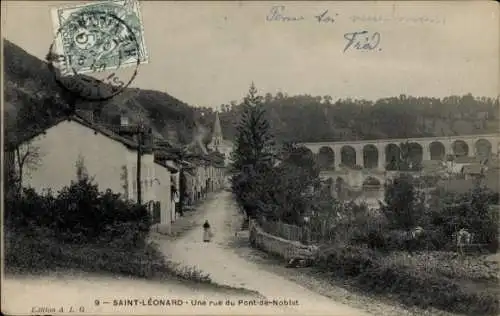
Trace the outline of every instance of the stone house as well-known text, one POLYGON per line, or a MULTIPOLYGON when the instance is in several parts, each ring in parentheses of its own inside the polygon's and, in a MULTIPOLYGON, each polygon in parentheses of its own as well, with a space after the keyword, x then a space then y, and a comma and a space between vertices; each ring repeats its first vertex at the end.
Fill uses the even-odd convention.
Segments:
MULTIPOLYGON (((100 192, 109 189, 115 193, 120 193, 124 199, 137 201, 138 197, 137 169, 138 143, 134 139, 125 137, 112 129, 106 128, 81 115, 73 115, 55 121, 51 126, 18 142, 17 146, 22 156, 32 156, 37 158, 34 163, 19 170, 15 168, 16 173, 22 172, 22 186, 31 188, 40 193, 49 189, 55 193, 77 179, 77 166, 84 170, 87 175, 98 185, 100 192)), ((171 171, 164 166, 155 163, 151 146, 148 151, 148 142, 146 137, 141 157, 141 183, 142 202, 150 207, 151 213, 156 205, 156 211, 153 215, 153 220, 160 229, 168 230, 171 221, 168 219, 171 207, 168 201, 168 181, 171 171)))

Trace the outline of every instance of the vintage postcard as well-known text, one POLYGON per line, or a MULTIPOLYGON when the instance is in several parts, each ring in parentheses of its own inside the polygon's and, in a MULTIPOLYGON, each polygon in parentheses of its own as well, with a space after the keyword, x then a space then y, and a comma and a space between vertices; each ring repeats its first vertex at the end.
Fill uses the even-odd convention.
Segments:
POLYGON ((373 1, 163 1, 105 0, 97 1, 2 1, 2 172, 2 313, 9 315, 389 315, 500 315, 499 259, 500 97, 500 6, 494 1, 373 1))

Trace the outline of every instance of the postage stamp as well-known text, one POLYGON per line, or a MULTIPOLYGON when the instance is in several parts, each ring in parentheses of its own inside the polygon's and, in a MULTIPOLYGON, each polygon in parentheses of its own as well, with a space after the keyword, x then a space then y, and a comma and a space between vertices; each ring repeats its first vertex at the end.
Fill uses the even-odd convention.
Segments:
POLYGON ((53 8, 52 13, 52 19, 56 38, 54 50, 60 55, 73 57, 80 56, 74 60, 66 58, 64 64, 68 71, 72 69, 80 74, 93 72, 104 65, 106 68, 136 66, 138 60, 139 64, 148 63, 148 59, 144 37, 143 25, 138 2, 131 0, 112 0, 61 8, 53 8))
POLYGON ((52 9, 52 19, 54 26, 55 38, 50 47, 47 57, 49 68, 53 71, 57 83, 63 88, 75 94, 80 98, 91 100, 106 100, 123 91, 135 78, 139 65, 148 62, 141 18, 137 1, 110 1, 60 8, 52 9))

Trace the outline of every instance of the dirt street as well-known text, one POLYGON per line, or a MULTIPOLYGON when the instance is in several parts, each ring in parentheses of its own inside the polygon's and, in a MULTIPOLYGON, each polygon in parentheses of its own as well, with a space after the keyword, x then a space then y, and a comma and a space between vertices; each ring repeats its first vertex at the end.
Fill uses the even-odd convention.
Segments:
MULTIPOLYGON (((341 304, 305 288, 278 275, 263 270, 256 264, 242 258, 229 248, 228 243, 234 235, 234 218, 239 216, 237 208, 229 192, 224 191, 211 196, 205 203, 198 220, 199 226, 175 241, 168 241, 160 236, 155 236, 156 241, 164 253, 174 261, 187 265, 191 265, 211 275, 212 280, 217 283, 238 287, 242 287, 259 292, 269 300, 276 300, 280 303, 289 302, 288 306, 268 306, 265 313, 277 314, 275 313, 310 315, 369 315, 367 312, 341 304), (214 235, 212 242, 208 243, 202 242, 202 225, 205 219, 210 222, 214 235)), ((240 310, 257 312, 252 305, 240 310)))

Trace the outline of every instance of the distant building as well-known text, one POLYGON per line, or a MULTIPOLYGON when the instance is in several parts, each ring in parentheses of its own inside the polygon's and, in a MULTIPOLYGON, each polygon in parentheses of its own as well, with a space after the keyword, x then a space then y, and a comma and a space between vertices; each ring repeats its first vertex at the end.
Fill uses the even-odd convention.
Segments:
POLYGON ((471 164, 462 167, 461 172, 461 173, 466 181, 467 180, 476 179, 480 177, 487 171, 485 166, 478 164, 471 164))
POLYGON ((446 168, 446 166, 444 162, 439 160, 426 160, 422 161, 422 173, 426 175, 439 175, 445 172, 446 168))
MULTIPOLYGON (((477 157, 459 156, 460 157, 456 157, 451 160, 446 162, 446 164, 447 172, 451 175, 464 175, 462 171, 464 167, 469 166, 474 166, 476 165, 483 166, 485 161, 484 161, 477 157)), ((464 170, 469 170, 470 169, 466 169, 464 170)), ((472 167, 475 168, 477 167, 472 167)))
POLYGON ((224 158, 225 165, 227 166, 230 162, 231 157, 230 157, 233 150, 233 143, 230 141, 223 138, 222 130, 221 127, 218 112, 216 114, 213 131, 212 135, 212 139, 208 145, 208 148, 212 150, 223 154, 224 158))

